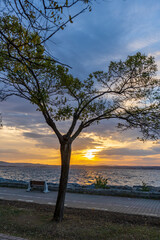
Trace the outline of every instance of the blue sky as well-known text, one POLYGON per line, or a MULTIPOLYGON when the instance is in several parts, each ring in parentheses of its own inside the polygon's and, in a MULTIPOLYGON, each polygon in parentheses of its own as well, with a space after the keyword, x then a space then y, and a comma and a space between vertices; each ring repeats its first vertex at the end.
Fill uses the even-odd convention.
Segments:
POLYGON ((159 51, 160 35, 160 19, 159 15, 160 11, 160 3, 157 1, 145 0, 136 0, 132 1, 128 0, 106 0, 100 1, 100 0, 93 3, 92 8, 92 12, 88 13, 87 11, 76 19, 75 18, 74 24, 70 24, 67 28, 56 35, 54 39, 55 45, 51 43, 49 44, 49 48, 53 53, 56 56, 62 61, 72 66, 73 70, 73 74, 85 77, 91 72, 102 69, 104 70, 110 61, 124 59, 128 56, 140 51, 147 54, 154 54, 159 51))
MULTIPOLYGON (((47 44, 48 49, 58 60, 71 66, 71 73, 76 76, 82 79, 87 77, 89 73, 99 70, 106 70, 110 61, 115 61, 124 60, 128 55, 132 55, 139 51, 146 54, 155 56, 159 68, 160 66, 160 2, 156 0, 99 0, 93 2, 91 12, 87 11, 75 19, 73 24, 69 24, 64 30, 57 33, 47 44)), ((45 163, 45 158, 48 164, 59 164, 59 149, 58 142, 44 122, 40 113, 36 112, 34 106, 22 100, 13 98, 0 105, 0 110, 3 116, 4 127, 1 131, 2 137, 0 141, 1 146, 0 153, 0 160, 7 161, 45 163)), ((81 164, 88 164, 131 165, 160 165, 160 158, 159 143, 154 144, 150 141, 144 143, 140 142, 136 139, 139 135, 138 131, 119 132, 115 127, 116 123, 103 121, 100 125, 91 127, 81 134, 80 138, 76 140, 73 146, 73 162, 75 165, 74 155, 82 159, 81 164), (87 151, 99 158, 99 162, 84 157, 87 151)), ((64 132, 69 123, 59 125, 64 132)))

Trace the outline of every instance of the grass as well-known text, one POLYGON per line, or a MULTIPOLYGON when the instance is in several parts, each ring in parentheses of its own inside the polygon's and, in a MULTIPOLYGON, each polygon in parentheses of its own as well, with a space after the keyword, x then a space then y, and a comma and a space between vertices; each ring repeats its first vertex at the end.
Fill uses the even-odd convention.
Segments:
POLYGON ((54 208, 52 206, 35 204, 33 203, 27 203, 12 201, 6 201, 0 200, 0 232, 3 233, 26 238, 33 240, 91 240, 89 239, 96 240, 140 240, 160 240, 160 227, 159 229, 160 222, 160 218, 121 214, 92 210, 87 210, 67 208, 65 210, 65 215, 64 219, 62 223, 56 223, 51 221, 54 208))

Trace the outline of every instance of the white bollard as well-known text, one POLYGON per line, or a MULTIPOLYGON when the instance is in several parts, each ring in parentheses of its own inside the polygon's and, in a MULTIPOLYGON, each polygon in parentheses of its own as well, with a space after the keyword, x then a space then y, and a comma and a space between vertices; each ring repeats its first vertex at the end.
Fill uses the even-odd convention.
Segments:
POLYGON ((46 181, 45 180, 44 189, 44 191, 42 192, 47 193, 49 192, 48 187, 48 185, 46 181))
POLYGON ((25 191, 30 192, 31 190, 30 180, 28 184, 28 189, 25 191))

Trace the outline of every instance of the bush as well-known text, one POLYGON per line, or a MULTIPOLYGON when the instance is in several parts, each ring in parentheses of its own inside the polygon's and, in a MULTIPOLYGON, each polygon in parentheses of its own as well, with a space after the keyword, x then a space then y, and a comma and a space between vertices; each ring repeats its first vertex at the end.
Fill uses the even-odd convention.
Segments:
POLYGON ((141 190, 144 191, 149 191, 149 187, 146 185, 148 184, 142 181, 142 186, 141 190))
POLYGON ((97 177, 96 178, 95 187, 98 188, 104 188, 102 189, 110 188, 107 186, 108 180, 109 179, 105 178, 101 177, 103 176, 99 176, 97 177))

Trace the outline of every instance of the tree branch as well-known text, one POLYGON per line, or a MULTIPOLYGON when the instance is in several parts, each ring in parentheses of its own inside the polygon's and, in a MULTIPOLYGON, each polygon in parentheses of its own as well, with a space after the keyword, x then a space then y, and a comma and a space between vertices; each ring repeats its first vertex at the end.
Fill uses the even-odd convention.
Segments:
POLYGON ((77 130, 70 139, 71 139, 71 142, 73 142, 79 134, 80 134, 84 127, 83 124, 83 122, 81 122, 81 123, 77 130))
POLYGON ((54 122, 51 118, 47 110, 45 108, 45 111, 42 107, 42 112, 45 119, 47 123, 53 130, 58 138, 60 143, 61 143, 63 138, 61 134, 58 130, 55 123, 54 122))
POLYGON ((66 135, 67 138, 69 138, 73 132, 77 122, 78 118, 77 119, 77 115, 78 114, 74 113, 72 122, 71 126, 68 131, 66 135))
POLYGON ((66 23, 61 24, 56 30, 45 39, 40 43, 42 44, 48 40, 57 32, 61 29, 69 22, 81 14, 87 9, 88 9, 88 6, 82 10, 78 13, 76 14, 65 22, 66 23))

